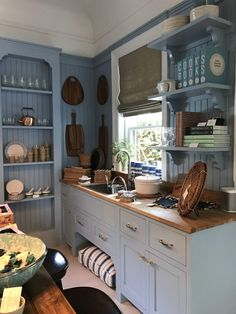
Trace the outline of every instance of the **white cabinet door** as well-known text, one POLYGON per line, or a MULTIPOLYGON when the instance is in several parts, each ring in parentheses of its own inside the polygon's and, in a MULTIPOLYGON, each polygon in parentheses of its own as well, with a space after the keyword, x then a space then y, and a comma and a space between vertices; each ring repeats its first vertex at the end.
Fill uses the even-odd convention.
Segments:
POLYGON ((125 296, 144 313, 147 313, 148 299, 148 265, 146 261, 145 252, 142 246, 135 246, 135 241, 130 241, 122 237, 121 240, 121 293, 125 296))
POLYGON ((149 261, 149 275, 150 293, 149 314, 186 314, 186 302, 187 298, 186 296, 187 274, 184 272, 168 263, 164 260, 159 257, 149 253, 148 263, 149 261))
POLYGON ((63 220, 63 225, 62 223, 63 231, 63 238, 65 242, 71 246, 72 246, 73 242, 74 233, 75 227, 75 217, 73 209, 73 204, 72 204, 70 196, 66 194, 66 189, 63 189, 62 194, 62 200, 63 220))

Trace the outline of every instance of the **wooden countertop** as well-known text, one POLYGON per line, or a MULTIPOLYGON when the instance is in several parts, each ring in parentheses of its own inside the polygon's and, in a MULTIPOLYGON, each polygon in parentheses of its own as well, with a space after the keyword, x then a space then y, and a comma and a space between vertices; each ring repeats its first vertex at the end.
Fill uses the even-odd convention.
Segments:
POLYGON ((46 314, 44 313, 56 314, 60 313, 67 314, 75 314, 76 312, 74 311, 61 291, 47 272, 43 266, 34 276, 31 280, 24 285, 23 291, 23 295, 26 299, 26 303, 25 307, 24 314, 46 314))
POLYGON ((236 221, 236 213, 230 213, 219 210, 204 210, 200 212, 200 216, 198 216, 193 212, 187 217, 183 217, 179 215, 177 209, 165 209, 157 206, 153 207, 149 207, 146 205, 154 200, 152 199, 139 199, 132 203, 125 203, 121 202, 112 195, 107 195, 96 192, 89 189, 83 186, 76 184, 70 184, 74 187, 91 195, 104 200, 115 204, 132 211, 150 218, 156 221, 167 225, 175 228, 182 231, 190 234, 199 231, 214 227, 234 221, 236 221))

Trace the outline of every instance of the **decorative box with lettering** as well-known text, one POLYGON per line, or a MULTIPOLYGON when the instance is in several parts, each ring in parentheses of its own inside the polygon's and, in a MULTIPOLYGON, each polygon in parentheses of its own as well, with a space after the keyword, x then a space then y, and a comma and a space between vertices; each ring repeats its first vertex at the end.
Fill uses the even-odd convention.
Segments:
POLYGON ((183 80, 183 86, 184 88, 188 86, 188 62, 187 58, 184 58, 182 62, 182 66, 183 80))
POLYGON ((178 62, 177 65, 177 84, 178 88, 182 88, 183 87, 183 83, 182 78, 183 78, 182 67, 182 60, 178 62))
POLYGON ((212 83, 227 84, 228 57, 227 53, 224 49, 217 47, 207 47, 201 49, 201 69, 200 74, 201 72, 200 82, 203 83, 208 82, 212 83))
POLYGON ((194 82, 195 84, 199 84, 200 82, 200 49, 196 49, 195 51, 194 58, 194 82))
POLYGON ((190 86, 194 85, 194 57, 195 56, 191 55, 189 56, 188 57, 188 85, 190 86))

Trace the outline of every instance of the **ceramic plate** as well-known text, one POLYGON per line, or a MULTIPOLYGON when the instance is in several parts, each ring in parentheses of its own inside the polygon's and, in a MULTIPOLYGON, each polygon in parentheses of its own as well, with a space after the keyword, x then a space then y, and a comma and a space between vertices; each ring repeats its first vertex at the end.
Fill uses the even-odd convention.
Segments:
POLYGON ((6 184, 6 189, 9 194, 19 194, 23 192, 24 188, 24 183, 19 180, 15 179, 10 181, 6 184))
POLYGON ((9 158, 10 156, 14 156, 18 157, 23 155, 25 158, 27 155, 27 149, 24 144, 20 142, 14 141, 15 142, 10 142, 5 148, 5 154, 6 158, 9 158))

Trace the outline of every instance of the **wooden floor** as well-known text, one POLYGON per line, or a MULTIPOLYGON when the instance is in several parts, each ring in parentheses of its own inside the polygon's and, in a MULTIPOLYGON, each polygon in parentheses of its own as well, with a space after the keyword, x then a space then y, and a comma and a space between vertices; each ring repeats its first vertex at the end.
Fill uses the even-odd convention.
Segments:
POLYGON ((112 298, 114 302, 118 305, 123 314, 141 314, 131 303, 127 302, 121 304, 115 300, 115 291, 110 288, 91 272, 82 266, 78 261, 77 257, 72 256, 70 246, 61 246, 57 247, 67 258, 69 262, 69 267, 65 276, 62 281, 63 287, 64 289, 79 286, 89 286, 97 288, 103 291, 112 298))

